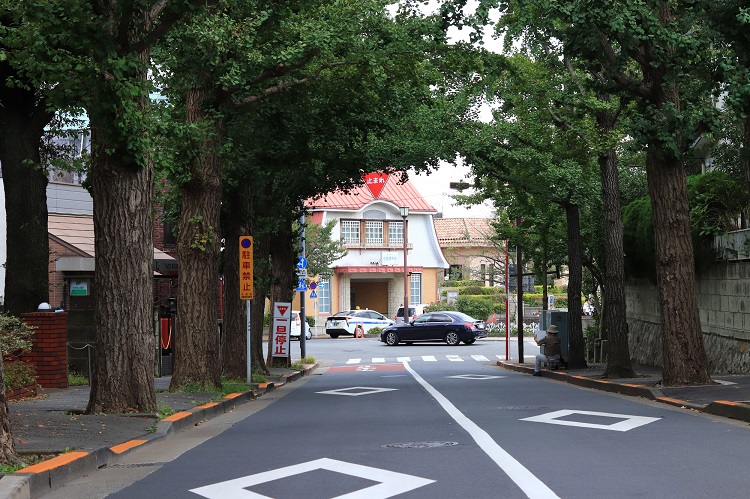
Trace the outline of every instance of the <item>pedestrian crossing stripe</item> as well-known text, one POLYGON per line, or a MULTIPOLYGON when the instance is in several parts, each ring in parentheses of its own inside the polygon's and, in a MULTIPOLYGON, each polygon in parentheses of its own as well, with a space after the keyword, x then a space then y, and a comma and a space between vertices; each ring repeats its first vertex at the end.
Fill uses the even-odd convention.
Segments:
MULTIPOLYGON (((378 364, 395 363, 412 362, 412 357, 397 357, 395 361, 380 357, 375 357, 370 359, 355 358, 351 358, 346 361, 346 365, 358 365, 363 363, 368 364, 378 364)), ((441 360, 446 360, 452 362, 463 362, 469 359, 466 359, 459 355, 449 354, 439 358, 433 355, 426 355, 418 357, 415 357, 415 360, 420 360, 424 362, 438 362, 441 360)), ((483 355, 471 355, 470 359, 479 362, 490 362, 496 360, 483 355)), ((501 355, 496 355, 495 357, 500 360, 505 360, 505 356, 501 355)))

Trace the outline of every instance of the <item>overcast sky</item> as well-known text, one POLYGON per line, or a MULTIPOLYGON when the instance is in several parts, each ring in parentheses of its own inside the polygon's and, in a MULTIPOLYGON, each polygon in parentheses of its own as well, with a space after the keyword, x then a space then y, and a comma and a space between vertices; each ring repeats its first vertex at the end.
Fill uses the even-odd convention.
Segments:
POLYGON ((466 217, 483 218, 492 217, 493 209, 489 203, 472 207, 458 206, 452 197, 458 192, 449 188, 450 182, 458 182, 463 180, 472 185, 473 181, 469 167, 447 163, 443 163, 439 169, 430 174, 410 174, 410 180, 424 198, 446 218, 462 218, 466 217))

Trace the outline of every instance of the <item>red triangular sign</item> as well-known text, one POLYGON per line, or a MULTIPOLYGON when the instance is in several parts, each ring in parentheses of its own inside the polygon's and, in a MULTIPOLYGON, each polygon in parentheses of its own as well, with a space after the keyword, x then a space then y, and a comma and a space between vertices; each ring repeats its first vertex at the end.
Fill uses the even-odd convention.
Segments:
POLYGON ((281 316, 287 315, 286 314, 286 312, 289 307, 287 306, 278 306, 277 304, 277 308, 281 316))
POLYGON ((374 173, 369 173, 363 176, 363 179, 374 198, 379 198, 383 188, 388 179, 389 174, 381 172, 372 172, 374 173))

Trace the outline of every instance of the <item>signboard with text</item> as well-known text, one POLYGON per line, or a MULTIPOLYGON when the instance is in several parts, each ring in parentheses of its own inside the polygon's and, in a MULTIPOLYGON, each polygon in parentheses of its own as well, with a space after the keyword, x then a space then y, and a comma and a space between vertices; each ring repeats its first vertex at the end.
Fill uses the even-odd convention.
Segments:
POLYGON ((272 341, 272 357, 288 357, 290 353, 289 348, 289 336, 291 324, 291 303, 285 302, 278 302, 274 304, 274 311, 272 327, 273 340, 272 341))
POLYGON ((250 236, 240 236, 239 241, 239 274, 240 300, 252 300, 254 296, 253 277, 253 238, 250 236))

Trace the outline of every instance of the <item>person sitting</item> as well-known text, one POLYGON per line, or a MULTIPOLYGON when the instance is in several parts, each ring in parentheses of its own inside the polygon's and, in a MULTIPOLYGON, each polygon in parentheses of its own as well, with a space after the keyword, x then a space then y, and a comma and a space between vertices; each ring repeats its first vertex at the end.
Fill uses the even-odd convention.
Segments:
POLYGON ((541 365, 543 362, 550 363, 552 362, 559 363, 561 358, 561 343, 557 333, 559 332, 555 325, 550 325, 545 332, 547 333, 541 340, 535 338, 537 345, 545 345, 545 354, 536 355, 535 362, 534 376, 541 376, 541 365))

